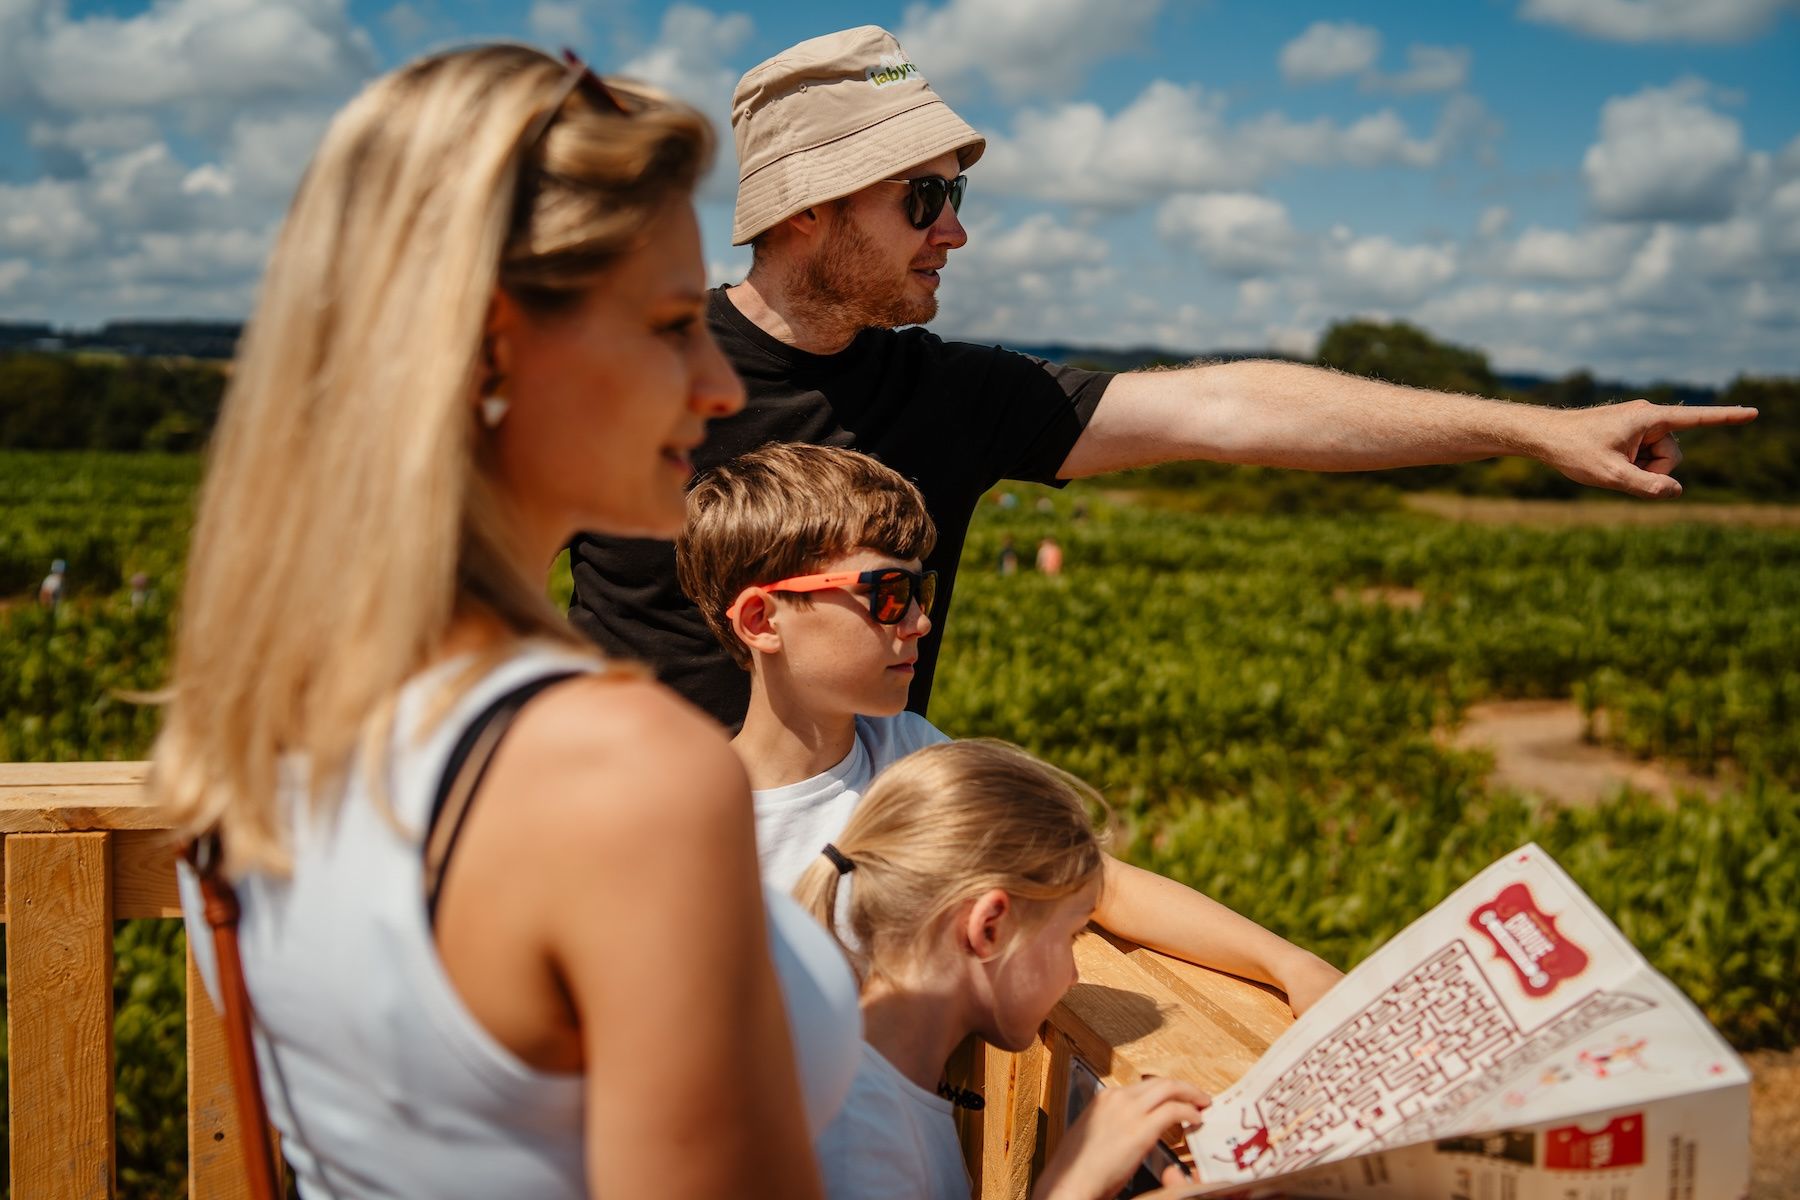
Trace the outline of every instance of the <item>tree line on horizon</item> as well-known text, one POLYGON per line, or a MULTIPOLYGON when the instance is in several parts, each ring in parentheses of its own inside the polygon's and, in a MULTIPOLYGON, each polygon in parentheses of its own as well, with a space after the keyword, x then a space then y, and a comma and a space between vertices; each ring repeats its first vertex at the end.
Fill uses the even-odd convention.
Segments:
MULTIPOLYGON (((1583 371, 1525 386, 1494 371, 1483 351, 1437 340, 1418 327, 1402 322, 1344 321, 1329 328, 1314 360, 1322 366, 1420 388, 1466 393, 1560 408, 1578 408, 1639 395, 1657 402, 1743 404, 1761 409, 1760 420, 1746 429, 1698 431, 1684 438, 1683 482, 1717 499, 1800 500, 1800 378, 1738 378, 1719 392, 1662 385, 1636 392, 1583 371)), ((0 352, 0 449, 191 452, 202 449, 216 421, 229 367, 219 360, 19 349, 0 352)), ((1467 464, 1383 472, 1377 476, 1306 480, 1295 473, 1201 463, 1170 465, 1139 474, 1145 485, 1216 494, 1227 508, 1235 495, 1248 506, 1316 509, 1321 501, 1367 508, 1397 490, 1442 490, 1530 498, 1569 498, 1585 491, 1553 471, 1525 460, 1506 459, 1467 464)))

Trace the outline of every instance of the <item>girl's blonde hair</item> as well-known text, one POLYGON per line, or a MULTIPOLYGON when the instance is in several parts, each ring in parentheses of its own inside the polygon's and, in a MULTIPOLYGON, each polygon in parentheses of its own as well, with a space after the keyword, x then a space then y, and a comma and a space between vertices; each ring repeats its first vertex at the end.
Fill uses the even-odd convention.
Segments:
POLYGON ((684 203, 710 159, 713 135, 700 115, 645 88, 611 83, 622 113, 576 88, 565 65, 525 46, 489 45, 428 56, 374 81, 334 119, 302 180, 274 248, 232 374, 203 485, 190 555, 166 723, 155 749, 151 787, 183 837, 219 830, 229 871, 286 871, 291 861, 276 797, 277 760, 295 754, 307 764, 315 808, 328 808, 359 745, 372 780, 379 769, 397 689, 425 665, 458 614, 485 613, 514 635, 582 645, 544 595, 543 582, 516 569, 506 499, 490 481, 474 400, 493 384, 483 351, 484 329, 497 286, 543 320, 570 308, 670 204, 684 203))
POLYGON ((1101 872, 1105 853, 1094 820, 1106 810, 1103 800, 1082 781, 1006 742, 978 739, 943 743, 914 752, 885 769, 867 791, 833 847, 853 865, 847 876, 824 854, 808 868, 794 889, 795 898, 837 936, 842 919, 850 936, 840 940, 865 981, 911 964, 961 904, 997 887, 1019 902, 1027 924, 1047 913, 1047 905, 1080 891, 1101 872), (845 878, 850 881, 848 913, 840 912, 839 892, 845 878))

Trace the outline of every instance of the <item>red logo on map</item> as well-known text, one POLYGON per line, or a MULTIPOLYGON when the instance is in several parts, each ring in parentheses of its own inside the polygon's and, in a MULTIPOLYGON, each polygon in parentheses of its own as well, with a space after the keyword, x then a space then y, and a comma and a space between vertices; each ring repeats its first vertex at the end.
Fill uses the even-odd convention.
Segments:
POLYGON ((1470 917, 1471 926, 1489 938, 1499 955, 1513 965, 1526 992, 1535 997, 1547 995, 1562 981, 1579 975, 1589 963, 1588 954, 1556 930, 1555 919, 1542 912, 1525 884, 1511 884, 1492 901, 1477 908, 1470 917))
POLYGON ((1545 1166, 1551 1170, 1594 1171, 1640 1166, 1645 1162, 1643 1114, 1637 1113, 1615 1118, 1601 1131, 1590 1133, 1575 1125, 1550 1129, 1545 1133, 1546 1149, 1545 1166))

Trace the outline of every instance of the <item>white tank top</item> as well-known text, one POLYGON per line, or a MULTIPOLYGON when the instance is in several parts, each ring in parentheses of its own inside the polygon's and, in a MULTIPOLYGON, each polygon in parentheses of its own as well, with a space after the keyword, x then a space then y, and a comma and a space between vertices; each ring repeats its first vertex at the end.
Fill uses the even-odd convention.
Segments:
MULTIPOLYGON (((439 666, 408 683, 400 696, 386 781, 395 823, 378 811, 353 763, 336 821, 314 822, 305 813, 303 770, 287 771, 281 791, 294 813, 294 872, 289 880, 254 875, 239 884, 241 952, 257 1022, 259 1064, 270 1113, 305 1197, 585 1198, 582 1076, 537 1071, 497 1043, 464 1006, 438 956, 424 906, 420 836, 451 748, 469 722, 502 694, 549 672, 592 668, 592 660, 540 643, 523 648, 470 688, 423 740, 413 735, 436 690, 458 664, 439 666)), ((815 1138, 841 1107, 857 1069, 861 1029, 854 978, 829 936, 785 895, 766 890, 772 956, 787 1004, 810 1130, 815 1138)), ((197 886, 184 867, 180 881, 191 945, 212 995, 218 988, 197 886)))

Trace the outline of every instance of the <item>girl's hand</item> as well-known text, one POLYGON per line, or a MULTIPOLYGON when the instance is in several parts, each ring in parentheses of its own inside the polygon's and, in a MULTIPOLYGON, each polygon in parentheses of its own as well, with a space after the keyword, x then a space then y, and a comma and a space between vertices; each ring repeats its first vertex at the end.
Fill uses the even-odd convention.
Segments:
POLYGON ((1171 1127, 1196 1125, 1212 1098, 1192 1085, 1174 1080, 1151 1078, 1129 1086, 1102 1089, 1083 1116, 1067 1130, 1062 1143, 1042 1174, 1033 1200, 1109 1200, 1123 1188, 1154 1143, 1171 1127))

